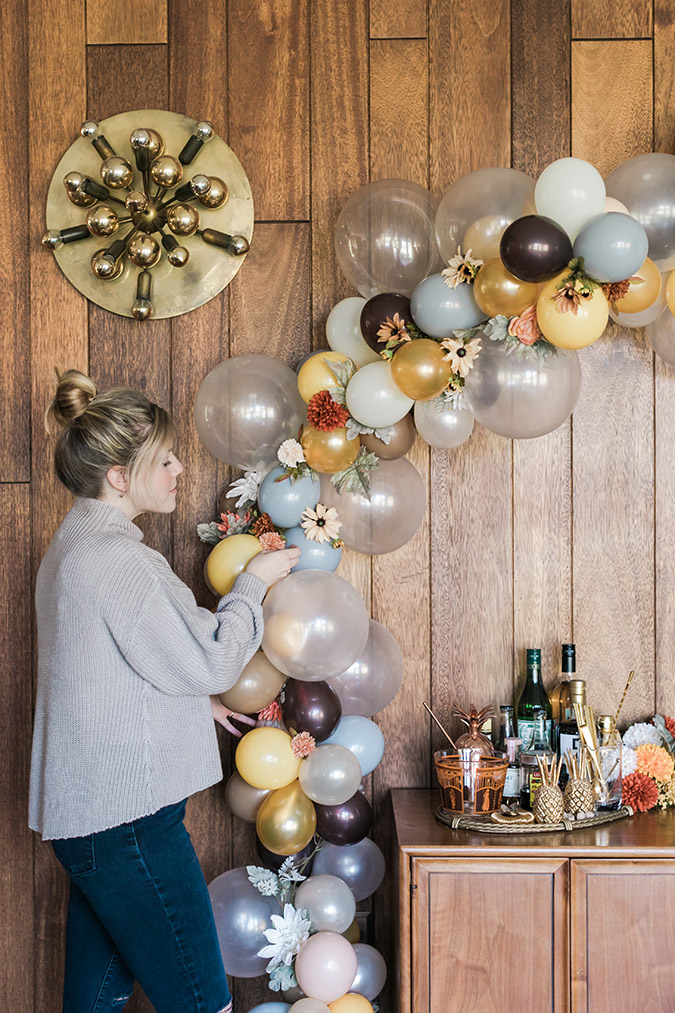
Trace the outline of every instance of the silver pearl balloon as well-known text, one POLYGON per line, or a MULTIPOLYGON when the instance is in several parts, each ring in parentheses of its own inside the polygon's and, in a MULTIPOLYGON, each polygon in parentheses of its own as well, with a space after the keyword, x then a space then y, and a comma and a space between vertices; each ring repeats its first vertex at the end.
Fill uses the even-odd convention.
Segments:
POLYGON ((468 440, 472 433, 474 426, 474 417, 468 407, 456 408, 449 404, 439 406, 433 401, 419 401, 415 403, 414 412, 414 422, 419 434, 430 446, 443 449, 452 449, 459 446, 468 440))

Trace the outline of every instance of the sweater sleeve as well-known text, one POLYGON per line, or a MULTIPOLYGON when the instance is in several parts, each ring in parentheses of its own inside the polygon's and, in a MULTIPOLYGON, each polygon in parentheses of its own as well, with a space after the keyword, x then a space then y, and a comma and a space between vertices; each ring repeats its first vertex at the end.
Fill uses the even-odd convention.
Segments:
POLYGON ((244 667, 259 647, 263 628, 261 603, 266 589, 266 584, 254 575, 243 573, 236 580, 231 592, 220 600, 215 614, 198 606, 190 589, 167 567, 166 579, 157 580, 141 606, 127 643, 120 643, 120 648, 127 661, 138 674, 164 693, 176 695, 207 695, 223 692, 236 683, 244 667))

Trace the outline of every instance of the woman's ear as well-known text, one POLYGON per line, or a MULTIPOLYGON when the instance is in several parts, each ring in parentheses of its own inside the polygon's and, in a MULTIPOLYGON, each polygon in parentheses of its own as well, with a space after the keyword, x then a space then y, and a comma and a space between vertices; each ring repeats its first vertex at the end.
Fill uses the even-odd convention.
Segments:
POLYGON ((121 466, 115 466, 110 468, 106 474, 106 480, 115 492, 122 498, 127 491, 128 486, 127 481, 126 469, 121 466))

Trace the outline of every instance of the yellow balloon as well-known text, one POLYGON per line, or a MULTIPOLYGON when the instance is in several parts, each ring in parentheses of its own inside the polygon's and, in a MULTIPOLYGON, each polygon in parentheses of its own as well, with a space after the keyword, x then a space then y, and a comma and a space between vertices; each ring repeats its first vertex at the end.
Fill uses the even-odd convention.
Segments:
POLYGON ((355 993, 349 993, 327 1006, 332 1013, 373 1013, 373 1006, 365 997, 355 993))
POLYGON ((206 562, 206 575, 209 583, 220 596, 227 594, 231 589, 236 577, 242 572, 253 557, 262 551, 260 543, 254 536, 247 534, 237 534, 223 539, 210 553, 206 562))
POLYGON ((346 427, 339 427, 331 432, 327 432, 316 429, 310 425, 306 425, 302 433, 301 442, 307 464, 318 472, 331 474, 346 468, 356 459, 360 446, 359 438, 348 440, 346 427))
POLYGON ((675 315, 675 270, 672 270, 669 275, 666 287, 666 298, 667 304, 671 312, 675 315))
POLYGON ((307 846, 313 837, 316 827, 316 811, 312 802, 301 789, 299 781, 295 781, 275 791, 264 800, 257 814, 256 821, 256 832, 264 847, 276 854, 286 856, 295 854, 307 846))
POLYGON ((566 270, 545 285, 537 301, 537 320, 540 329, 550 343, 564 349, 581 349, 594 343, 602 334, 606 327, 609 315, 609 307, 606 297, 600 288, 595 289, 590 297, 582 300, 578 306, 576 315, 570 310, 562 313, 554 300, 558 291, 556 286, 568 272, 566 270))
POLYGON ((651 306, 660 295, 662 281, 659 269, 651 259, 647 258, 633 276, 637 281, 630 281, 630 286, 627 295, 616 301, 616 308, 618 313, 634 313, 641 312, 651 306))
POLYGON ((425 338, 419 338, 403 344, 392 357, 391 374, 397 387, 409 398, 423 401, 428 400, 440 394, 447 384, 452 374, 451 362, 444 360, 445 351, 437 341, 425 338))
POLYGON ((537 301, 539 288, 538 284, 521 281, 506 270, 500 258, 496 257, 483 265, 478 272, 474 282, 473 293, 479 308, 490 317, 501 315, 512 317, 517 316, 537 301))
POLYGON ((220 694, 220 701, 231 710, 245 714, 252 714, 260 710, 272 702, 280 692, 286 677, 276 669, 261 651, 257 652, 244 668, 235 685, 225 692, 220 694))
POLYGON ((351 924, 342 934, 350 943, 355 944, 360 943, 360 928, 355 917, 351 924))
POLYGON ((274 727, 261 727, 253 729, 243 736, 236 749, 235 758, 236 767, 243 779, 253 787, 267 789, 277 789, 289 784, 298 777, 301 760, 295 757, 291 749, 291 738, 286 732, 274 727))
POLYGON ((464 252, 471 250, 472 258, 482 259, 484 262, 499 256, 500 243, 503 233, 510 222, 509 218, 504 215, 497 214, 482 217, 474 222, 467 230, 463 238, 462 248, 464 252))
POLYGON ((338 352, 327 350, 312 356, 304 362, 298 373, 297 381, 299 392, 304 401, 308 403, 313 395, 319 391, 336 386, 336 379, 326 362, 333 362, 346 363, 350 361, 348 356, 338 352))

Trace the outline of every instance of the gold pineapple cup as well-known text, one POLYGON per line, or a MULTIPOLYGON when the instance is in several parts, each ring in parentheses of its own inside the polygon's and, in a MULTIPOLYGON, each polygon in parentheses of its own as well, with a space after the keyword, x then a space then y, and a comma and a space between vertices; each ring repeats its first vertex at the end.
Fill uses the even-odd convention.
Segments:
POLYGON ((550 769, 545 760, 538 759, 539 766, 542 778, 542 784, 536 791, 533 804, 533 812, 537 823, 548 824, 558 823, 563 819, 564 807, 563 795, 557 784, 561 763, 552 758, 550 769))

